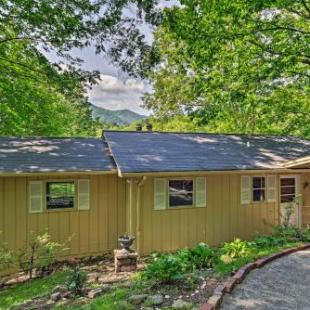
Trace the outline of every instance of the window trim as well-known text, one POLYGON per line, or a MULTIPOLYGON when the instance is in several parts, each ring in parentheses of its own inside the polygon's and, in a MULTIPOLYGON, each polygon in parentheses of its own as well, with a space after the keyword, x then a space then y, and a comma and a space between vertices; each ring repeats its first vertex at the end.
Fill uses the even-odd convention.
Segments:
POLYGON ((167 180, 167 206, 166 210, 173 210, 188 209, 192 209, 196 208, 196 204, 195 185, 195 177, 188 177, 192 180, 193 184, 193 188, 192 192, 193 202, 191 205, 183 205, 170 207, 170 200, 169 181, 172 180, 186 180, 186 177, 171 177, 173 178, 168 177, 167 180))
MULTIPOLYGON (((293 179, 293 178, 295 179, 295 183, 294 188, 295 186, 295 192, 294 197, 296 198, 299 194, 300 196, 299 181, 300 183, 299 176, 300 175, 294 174, 290 175, 280 175, 279 178, 279 204, 286 204, 290 202, 281 202, 281 196, 293 196, 290 194, 281 195, 281 179, 285 179, 289 178, 293 179)), ((292 186, 287 186, 290 187, 292 186)))
POLYGON ((251 177, 251 202, 254 204, 261 203, 265 203, 269 202, 267 200, 266 194, 267 196, 267 183, 266 185, 267 180, 267 176, 265 175, 254 175, 252 176, 251 177), (265 193, 264 198, 264 200, 254 200, 254 190, 261 190, 263 189, 265 193), (254 188, 254 183, 253 185, 254 178, 264 178, 264 188, 254 188))
POLYGON ((78 196, 77 198, 78 190, 78 184, 77 180, 79 179, 48 179, 43 181, 44 187, 43 196, 44 194, 44 212, 52 213, 55 212, 69 212, 78 211, 78 196), (67 182, 73 182, 74 184, 75 189, 74 194, 74 204, 73 208, 62 208, 48 209, 47 206, 47 183, 65 183, 67 182))

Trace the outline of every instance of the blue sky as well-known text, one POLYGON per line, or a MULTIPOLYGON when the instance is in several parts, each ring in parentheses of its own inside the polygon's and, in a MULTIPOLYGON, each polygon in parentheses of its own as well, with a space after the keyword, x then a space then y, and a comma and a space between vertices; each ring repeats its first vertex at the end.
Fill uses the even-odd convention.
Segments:
MULTIPOLYGON (((99 70, 101 74, 101 81, 90 90, 88 94, 90 101, 95 105, 113 110, 128 109, 143 114, 150 114, 150 111, 147 111, 141 107, 141 97, 144 92, 151 90, 151 86, 146 83, 148 82, 130 78, 119 68, 111 63, 104 55, 96 55, 93 48, 89 47, 82 50, 73 50, 72 54, 79 57, 84 60, 83 67, 88 70, 99 70)), ((148 41, 152 42, 152 30, 146 25, 141 27, 148 41)), ((167 0, 162 0, 159 5, 165 7, 175 5, 178 0, 165 1, 167 0)))

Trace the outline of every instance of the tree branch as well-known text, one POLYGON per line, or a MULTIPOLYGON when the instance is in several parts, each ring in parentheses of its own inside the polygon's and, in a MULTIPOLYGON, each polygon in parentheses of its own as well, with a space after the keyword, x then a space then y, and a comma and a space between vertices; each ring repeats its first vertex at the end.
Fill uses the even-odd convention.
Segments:
POLYGON ((306 2, 305 0, 301 0, 301 2, 304 8, 305 8, 309 15, 310 17, 310 8, 306 2))

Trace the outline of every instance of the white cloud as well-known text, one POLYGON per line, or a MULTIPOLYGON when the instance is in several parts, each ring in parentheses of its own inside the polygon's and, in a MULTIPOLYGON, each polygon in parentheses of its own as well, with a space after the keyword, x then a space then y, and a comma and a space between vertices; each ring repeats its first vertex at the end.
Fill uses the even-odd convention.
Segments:
POLYGON ((94 86, 89 92, 89 98, 92 103, 97 106, 113 110, 125 109, 129 109, 136 112, 146 114, 150 113, 141 107, 141 98, 143 93, 148 90, 149 86, 147 84, 137 80, 132 79, 128 79, 123 81, 115 76, 101 74, 101 79, 98 84, 94 86))

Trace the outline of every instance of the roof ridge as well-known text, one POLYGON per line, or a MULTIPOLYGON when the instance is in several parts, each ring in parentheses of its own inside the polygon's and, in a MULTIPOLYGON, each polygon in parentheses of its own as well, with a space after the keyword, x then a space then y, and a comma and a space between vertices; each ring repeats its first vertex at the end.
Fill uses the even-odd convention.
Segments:
POLYGON ((236 136, 251 137, 255 137, 276 138, 293 138, 303 140, 310 141, 310 139, 305 138, 292 135, 278 135, 272 134, 274 135, 262 134, 257 134, 237 133, 218 133, 202 132, 176 131, 158 131, 154 130, 150 131, 144 130, 140 131, 134 130, 127 130, 103 129, 103 134, 106 132, 127 133, 135 133, 150 134, 154 133, 167 134, 186 134, 190 135, 197 134, 202 135, 225 136, 236 136))
POLYGON ((62 140, 69 139, 96 139, 100 140, 102 138, 100 137, 94 137, 88 136, 90 137, 80 136, 70 136, 66 137, 50 136, 0 136, 0 140, 1 138, 12 139, 64 139, 62 140))

